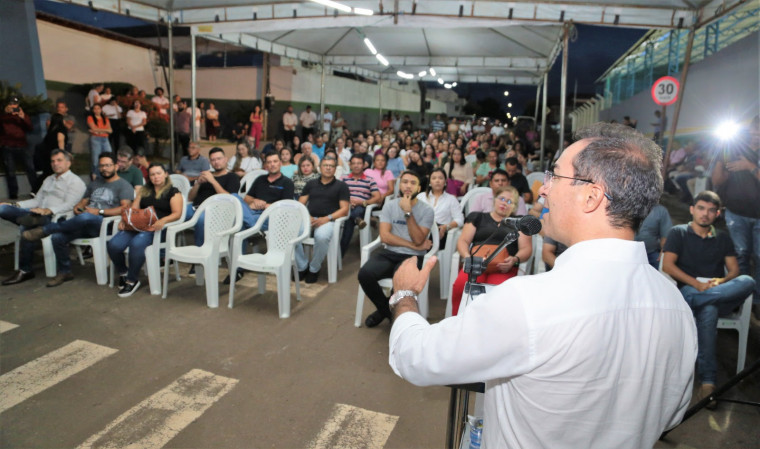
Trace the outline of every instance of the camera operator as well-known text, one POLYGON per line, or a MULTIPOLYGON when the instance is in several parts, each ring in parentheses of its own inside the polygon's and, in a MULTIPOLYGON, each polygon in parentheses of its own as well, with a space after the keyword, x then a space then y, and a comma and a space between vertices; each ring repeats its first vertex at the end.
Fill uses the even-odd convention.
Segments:
POLYGON ((30 117, 26 115, 20 105, 19 97, 11 97, 0 116, 0 149, 2 150, 8 187, 9 199, 18 199, 18 183, 16 177, 16 170, 15 159, 20 155, 23 159, 28 179, 32 188, 38 183, 34 168, 33 153, 29 150, 26 135, 33 129, 30 117))

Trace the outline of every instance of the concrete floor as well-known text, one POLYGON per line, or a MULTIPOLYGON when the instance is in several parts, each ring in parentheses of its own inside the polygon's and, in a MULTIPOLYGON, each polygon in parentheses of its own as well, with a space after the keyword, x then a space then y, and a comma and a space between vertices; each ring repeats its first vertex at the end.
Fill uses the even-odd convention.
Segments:
MULTIPOLYGON (((396 448, 443 448, 449 390, 444 387, 416 388, 394 375, 387 363, 389 323, 374 329, 353 327, 359 258, 357 248, 347 255, 338 282, 294 305, 289 319, 278 319, 276 294, 271 290, 260 297, 253 288, 237 288, 235 309, 226 308, 228 288, 220 285, 220 308, 206 308, 204 288, 196 287, 192 278, 170 283, 168 299, 152 296, 144 285, 132 298, 118 299, 115 290, 95 285, 93 265, 74 265, 75 280, 53 289, 45 287, 40 263, 38 278, 16 286, 0 287, 0 319, 19 326, 0 335, 0 374, 5 374, 79 339, 118 350, 113 354, 0 413, 0 448, 74 448, 98 435, 120 416, 195 368, 238 381, 233 388, 204 410, 167 426, 163 415, 144 411, 131 416, 121 427, 101 435, 92 447, 119 447, 142 438, 147 447, 159 447, 155 430, 163 429, 166 448, 303 448, 307 447, 396 448)), ((657 448, 760 448, 760 409, 738 404, 722 404, 716 412, 703 411, 672 432, 657 448)), ((719 332, 719 380, 724 381, 735 371, 736 333, 719 332)), ((732 389, 730 397, 760 401, 760 380, 757 376, 732 389)), ((749 364, 760 357, 760 331, 756 322, 751 333, 747 359, 749 364)), ((12 246, 0 248, 0 278, 12 274, 12 246)), ((431 298, 431 322, 442 319, 446 302, 431 298)), ((437 272, 431 283, 431 297, 438 298, 437 272)), ((319 283, 327 284, 324 269, 319 283)), ((365 301, 365 315, 373 308, 365 301)))

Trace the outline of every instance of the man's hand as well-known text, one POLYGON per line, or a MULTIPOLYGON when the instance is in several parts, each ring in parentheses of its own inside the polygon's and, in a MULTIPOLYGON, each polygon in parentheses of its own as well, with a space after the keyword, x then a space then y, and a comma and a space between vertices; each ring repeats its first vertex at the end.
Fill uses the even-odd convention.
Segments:
POLYGON ((400 199, 399 204, 400 208, 402 209, 404 213, 410 213, 412 210, 412 200, 411 195, 405 195, 400 199))
POLYGON ((85 208, 85 212, 89 213, 93 215, 99 215, 99 210, 94 208, 86 207, 85 208))
POLYGON ((757 166, 744 157, 742 156, 739 160, 735 161, 727 162, 726 167, 730 172, 734 172, 746 170, 749 171, 754 170, 757 166))
POLYGON ((431 249, 433 243, 430 239, 426 239, 419 245, 414 246, 414 249, 422 251, 427 251, 431 249))
POLYGON ((38 214, 47 216, 48 215, 52 215, 53 213, 50 209, 46 208, 34 208, 30 209, 30 212, 38 214))
POLYGON ((701 282, 697 281, 697 283, 694 287, 699 291, 697 292, 703 292, 707 290, 713 286, 710 281, 706 282, 701 282))
POLYGON ((206 182, 210 182, 214 180, 214 178, 213 174, 209 171, 205 171, 201 172, 196 181, 202 183, 206 182))
POLYGON ((361 199, 356 197, 350 197, 350 203, 352 207, 355 207, 363 205, 364 200, 361 199))
POLYGON ((250 208, 253 210, 262 210, 266 208, 266 203, 264 200, 256 199, 254 198, 252 202, 250 204, 250 208))
POLYGON ((405 290, 411 290, 417 292, 421 292, 424 288, 432 270, 435 266, 437 259, 435 256, 431 257, 421 270, 417 270, 417 257, 415 256, 407 259, 402 263, 396 271, 393 277, 393 287, 394 291, 405 290))
POLYGON ((330 221, 328 217, 313 218, 312 216, 311 223, 312 228, 317 228, 329 222, 330 221))
POLYGON ((711 278, 707 283, 709 284, 710 288, 723 284, 727 280, 724 278, 711 278))

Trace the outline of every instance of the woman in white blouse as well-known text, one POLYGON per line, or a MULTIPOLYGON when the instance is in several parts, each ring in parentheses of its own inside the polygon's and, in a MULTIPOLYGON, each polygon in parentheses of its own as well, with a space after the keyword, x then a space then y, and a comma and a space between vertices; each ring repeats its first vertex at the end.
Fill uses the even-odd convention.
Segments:
POLYGON ((442 249, 445 245, 448 230, 454 229, 462 226, 464 222, 464 217, 459 203, 455 196, 445 192, 447 180, 445 172, 442 168, 435 168, 430 175, 429 185, 427 191, 421 198, 425 202, 429 204, 434 208, 435 218, 440 234, 440 246, 442 249))
POLYGON ((228 162, 228 170, 237 174, 241 177, 253 170, 262 168, 262 163, 260 158, 256 152, 251 151, 247 145, 241 142, 236 146, 236 153, 228 162))

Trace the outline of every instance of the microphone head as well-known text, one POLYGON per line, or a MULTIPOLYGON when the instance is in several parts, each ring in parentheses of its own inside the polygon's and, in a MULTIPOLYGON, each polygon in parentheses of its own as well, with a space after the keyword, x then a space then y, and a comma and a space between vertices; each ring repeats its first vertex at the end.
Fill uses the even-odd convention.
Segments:
POLYGON ((526 215, 519 219, 518 224, 518 230, 524 234, 529 236, 534 235, 540 232, 542 228, 542 225, 539 219, 531 215, 526 215))

